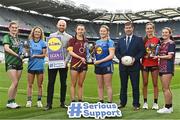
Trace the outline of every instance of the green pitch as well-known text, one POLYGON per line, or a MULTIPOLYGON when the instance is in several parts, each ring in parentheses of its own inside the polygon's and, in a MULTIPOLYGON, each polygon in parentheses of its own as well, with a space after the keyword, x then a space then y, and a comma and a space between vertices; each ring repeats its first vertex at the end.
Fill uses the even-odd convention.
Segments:
MULTIPOLYGON (((18 92, 16 100, 16 102, 22 106, 20 109, 8 109, 6 108, 7 96, 7 92, 11 82, 10 81, 4 68, 4 64, 0 64, 0 119, 55 119, 68 119, 67 113, 66 112, 67 110, 59 107, 60 102, 59 101, 59 93, 60 85, 59 76, 57 77, 55 85, 55 90, 53 105, 53 109, 49 111, 44 111, 43 109, 45 108, 38 108, 36 107, 37 97, 37 87, 36 80, 34 81, 33 98, 33 107, 31 108, 27 108, 25 107, 27 96, 27 69, 26 65, 24 65, 24 69, 23 71, 21 80, 19 81, 18 92)), ((171 114, 167 114, 163 115, 157 114, 155 110, 150 110, 152 109, 145 110, 141 109, 138 111, 133 111, 132 102, 132 94, 130 82, 129 80, 128 95, 128 103, 126 107, 122 109, 123 119, 176 119, 180 118, 180 104, 179 99, 180 101, 180 95, 178 91, 180 91, 180 67, 176 65, 176 70, 175 75, 173 78, 171 85, 173 96, 173 102, 174 112, 171 114)), ((84 101, 91 102, 97 102, 98 100, 97 87, 97 82, 95 78, 94 70, 94 66, 89 66, 89 67, 86 79, 84 85, 84 101)), ((115 65, 115 71, 113 75, 113 100, 114 102, 119 104, 119 95, 120 83, 119 76, 118 65, 115 65)), ((153 102, 153 89, 151 79, 149 80, 148 97, 148 101, 149 107, 151 107, 153 102)), ((43 84, 43 103, 44 107, 46 105, 47 85, 47 69, 46 67, 45 78, 43 84)), ((158 102, 160 107, 162 107, 164 102, 163 94, 162 93, 160 79, 159 82, 159 98, 158 102)), ((70 104, 70 90, 69 92, 70 86, 70 75, 68 75, 67 83, 68 85, 66 104, 70 104)), ((141 100, 140 98, 141 106, 143 103, 143 98, 141 93, 141 100)), ((107 100, 107 96, 105 91, 105 100, 107 100)), ((141 82, 140 88, 142 88, 142 79, 141 82)))

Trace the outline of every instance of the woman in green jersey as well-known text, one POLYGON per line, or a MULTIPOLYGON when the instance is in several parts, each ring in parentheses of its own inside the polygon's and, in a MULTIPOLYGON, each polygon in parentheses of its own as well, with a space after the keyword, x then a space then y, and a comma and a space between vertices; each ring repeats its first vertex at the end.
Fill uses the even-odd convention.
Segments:
POLYGON ((11 22, 10 22, 9 26, 9 30, 10 32, 3 37, 3 43, 5 54, 5 65, 7 73, 12 82, 9 88, 8 93, 8 101, 6 107, 13 109, 21 107, 15 102, 15 100, 19 79, 20 79, 23 67, 22 65, 22 61, 19 56, 18 54, 19 50, 19 46, 20 42, 18 38, 18 26, 17 22, 13 22, 15 21, 11 22))

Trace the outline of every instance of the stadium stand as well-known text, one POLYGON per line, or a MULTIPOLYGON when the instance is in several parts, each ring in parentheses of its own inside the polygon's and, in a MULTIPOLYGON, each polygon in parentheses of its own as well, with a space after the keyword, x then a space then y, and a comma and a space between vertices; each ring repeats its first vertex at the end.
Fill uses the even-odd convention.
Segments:
POLYGON ((22 40, 27 38, 30 32, 31 28, 37 25, 43 28, 46 36, 47 36, 51 33, 56 31, 56 24, 60 16, 64 16, 68 18, 67 22, 68 26, 66 31, 72 35, 75 34, 74 30, 77 24, 84 24, 86 27, 86 36, 91 40, 89 41, 94 41, 99 38, 99 29, 102 24, 107 24, 110 28, 110 37, 116 42, 120 37, 124 35, 123 22, 130 21, 134 22, 135 28, 135 34, 143 37, 145 34, 145 22, 136 22, 139 20, 146 20, 153 21, 156 26, 156 34, 159 38, 161 35, 161 29, 164 27, 171 27, 173 30, 173 36, 175 39, 177 44, 176 49, 177 52, 180 52, 180 19, 173 19, 180 16, 180 8, 169 8, 161 9, 153 11, 143 11, 135 13, 109 13, 105 10, 89 10, 88 6, 82 5, 79 7, 75 6, 71 0, 65 0, 65 2, 60 2, 56 0, 36 0, 32 1, 24 0, 18 0, 14 1, 10 0, 0 0, 0 5, 1 3, 0 10, 0 45, 2 45, 2 36, 8 32, 8 24, 10 21, 17 20, 20 25, 20 37, 22 40), (11 8, 7 8, 10 6, 14 6, 23 9, 21 10, 16 10, 11 8), (84 19, 87 21, 76 21, 76 19, 84 19), (160 18, 166 18, 166 20, 162 20, 156 21, 160 18), (30 11, 37 11, 36 15, 30 11), (39 3, 41 3, 41 7, 37 7, 39 3), (44 15, 49 14, 53 16, 44 15))

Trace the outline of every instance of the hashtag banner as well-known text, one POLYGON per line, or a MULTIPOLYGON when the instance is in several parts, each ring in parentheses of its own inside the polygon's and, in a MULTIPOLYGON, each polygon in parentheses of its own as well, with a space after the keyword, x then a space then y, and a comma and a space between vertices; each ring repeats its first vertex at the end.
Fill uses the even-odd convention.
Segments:
POLYGON ((113 103, 99 103, 101 102, 90 104, 92 103, 84 102, 72 102, 68 108, 67 115, 68 113, 69 118, 79 118, 83 117, 87 118, 91 117, 89 118, 101 119, 105 119, 106 117, 110 118, 108 117, 122 117, 122 114, 120 110, 118 109, 117 104, 113 103))

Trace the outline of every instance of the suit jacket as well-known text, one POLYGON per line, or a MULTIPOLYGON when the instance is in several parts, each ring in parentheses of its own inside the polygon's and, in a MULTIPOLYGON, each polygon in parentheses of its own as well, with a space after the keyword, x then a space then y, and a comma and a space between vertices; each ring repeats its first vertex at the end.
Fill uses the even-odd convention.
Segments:
POLYGON ((119 40, 116 47, 116 56, 119 60, 119 70, 121 71, 130 70, 128 71, 133 71, 140 70, 140 60, 144 55, 145 51, 143 39, 140 37, 133 35, 131 39, 131 41, 129 45, 128 49, 126 49, 126 36, 123 37, 119 39, 119 40), (124 66, 121 62, 121 58, 124 56, 130 56, 135 58, 135 62, 134 63, 132 66, 124 66))

